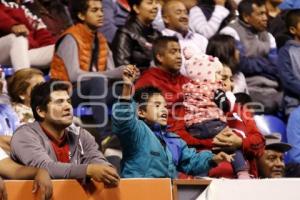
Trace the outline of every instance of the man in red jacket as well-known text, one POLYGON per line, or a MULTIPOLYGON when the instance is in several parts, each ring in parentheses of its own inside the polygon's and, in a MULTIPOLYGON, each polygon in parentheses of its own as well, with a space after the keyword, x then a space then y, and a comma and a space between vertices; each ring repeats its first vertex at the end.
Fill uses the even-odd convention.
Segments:
POLYGON ((18 70, 22 68, 28 68, 32 66, 41 68, 42 67, 49 66, 53 56, 55 39, 47 29, 41 19, 34 15, 27 9, 23 6, 20 5, 20 1, 10 1, 0 0, 0 48, 1 52, 0 57, 0 63, 5 64, 12 65, 15 70, 18 70))
POLYGON ((168 104, 169 115, 168 118, 168 124, 170 127, 170 131, 176 133, 181 136, 182 139, 186 141, 189 146, 197 147, 197 149, 211 149, 212 145, 211 139, 207 140, 202 139, 202 140, 192 137, 185 129, 184 114, 185 116, 185 109, 182 103, 183 102, 182 85, 188 82, 190 80, 188 78, 180 74, 179 70, 181 66, 182 60, 180 52, 180 48, 177 37, 169 37, 165 36, 157 40, 153 46, 153 50, 155 57, 155 64, 159 67, 154 67, 150 68, 144 72, 138 81, 136 82, 135 87, 137 89, 142 87, 151 85, 161 89, 168 104))
MULTIPOLYGON (((190 135, 186 130, 184 120, 185 110, 183 104, 182 85, 188 82, 190 80, 179 73, 181 65, 181 60, 180 47, 177 38, 163 36, 154 43, 153 50, 155 60, 155 64, 159 67, 153 67, 145 71, 135 85, 135 89, 151 85, 159 88, 162 90, 168 105, 169 113, 168 120, 168 124, 170 127, 170 131, 177 133, 181 138, 185 140, 189 146, 195 147, 199 150, 206 149, 212 149, 213 145, 230 147, 233 148, 240 148, 244 153, 248 152, 250 157, 252 156, 261 155, 264 147, 264 140, 257 130, 252 120, 248 120, 249 118, 242 119, 244 124, 247 128, 246 133, 247 137, 243 139, 238 136, 229 128, 225 129, 213 139, 198 139, 190 135)), ((233 177, 233 172, 230 163, 223 169, 228 169, 228 173, 224 175, 222 166, 211 174, 215 176, 219 176, 233 177)), ((255 163, 250 164, 250 171, 255 177, 257 174, 255 163)), ((230 125, 238 125, 239 120, 233 120, 230 125)), ((233 114, 238 111, 232 111, 231 114, 233 114)))

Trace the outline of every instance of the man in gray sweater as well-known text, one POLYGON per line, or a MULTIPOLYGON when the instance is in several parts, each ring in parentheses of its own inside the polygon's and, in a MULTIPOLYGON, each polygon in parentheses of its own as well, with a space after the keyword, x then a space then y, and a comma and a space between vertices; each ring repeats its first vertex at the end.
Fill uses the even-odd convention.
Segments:
POLYGON ((12 138, 11 145, 11 155, 14 160, 25 165, 41 168, 45 168, 53 179, 78 179, 93 178, 94 180, 104 182, 105 185, 116 186, 119 181, 119 177, 115 169, 107 162, 102 153, 98 150, 98 146, 92 135, 82 128, 71 125, 73 117, 72 108, 69 95, 70 87, 68 84, 54 80, 37 85, 32 91, 31 96, 31 106, 36 122, 22 126, 16 130, 12 138))

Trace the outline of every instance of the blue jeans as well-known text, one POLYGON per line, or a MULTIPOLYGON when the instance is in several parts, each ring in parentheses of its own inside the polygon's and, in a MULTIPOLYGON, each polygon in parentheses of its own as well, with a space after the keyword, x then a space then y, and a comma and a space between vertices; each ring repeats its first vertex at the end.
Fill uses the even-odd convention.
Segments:
POLYGON ((224 122, 218 119, 214 119, 212 120, 208 120, 201 123, 193 124, 193 125, 186 128, 189 133, 194 137, 201 139, 204 139, 213 138, 227 126, 228 125, 224 122))
POLYGON ((240 150, 236 150, 235 153, 234 159, 231 164, 232 164, 235 174, 236 173, 240 171, 250 170, 249 169, 249 167, 246 160, 245 159, 242 151, 240 150))

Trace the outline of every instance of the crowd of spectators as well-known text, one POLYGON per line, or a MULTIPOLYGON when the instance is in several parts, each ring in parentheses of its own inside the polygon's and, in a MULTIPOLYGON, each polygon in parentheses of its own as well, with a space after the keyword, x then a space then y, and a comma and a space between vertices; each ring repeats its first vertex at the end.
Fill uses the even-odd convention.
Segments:
MULTIPOLYGON (((157 177, 183 178, 197 176, 222 177, 243 179, 262 178, 298 177, 300 164, 300 131, 299 127, 300 99, 300 5, 294 0, 78 0, 0 0, 0 143, 0 177, 15 179, 35 179, 36 187, 42 188, 45 200, 51 198, 52 190, 50 179, 75 178, 85 183, 88 178, 103 182, 109 186, 117 186, 120 178, 157 177), (258 127, 261 122, 253 120, 257 114, 273 115, 286 123, 286 141, 282 142, 282 135, 275 133, 264 135, 258 127), (86 130, 83 123, 74 123, 73 108, 91 107, 92 129, 86 130), (3 72, 10 68, 13 73, 8 75, 3 72), (118 157, 113 162, 110 156, 118 157)), ((5 187, 0 183, 0 197, 6 198, 5 187)))

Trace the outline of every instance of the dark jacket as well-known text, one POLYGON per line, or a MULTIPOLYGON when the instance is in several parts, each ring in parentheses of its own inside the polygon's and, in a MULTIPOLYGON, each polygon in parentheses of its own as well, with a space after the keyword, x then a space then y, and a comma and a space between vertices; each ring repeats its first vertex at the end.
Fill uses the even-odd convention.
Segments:
POLYGON ((103 11, 104 15, 104 22, 103 26, 99 28, 100 32, 102 32, 107 39, 109 44, 111 44, 118 29, 120 27, 124 26, 128 17, 130 13, 130 7, 127 1, 128 0, 102 0, 103 11))
POLYGON ((284 90, 284 101, 283 103, 285 114, 288 115, 298 106, 300 105, 300 60, 299 56, 300 50, 300 44, 294 40, 290 40, 286 42, 286 44, 280 49, 279 53, 279 57, 278 68, 280 71, 280 75, 284 90))
POLYGON ((36 15, 41 18, 46 25, 48 30, 52 33, 55 38, 58 39, 63 32, 69 27, 72 25, 72 20, 70 17, 68 12, 63 3, 60 2, 60 0, 45 1, 41 0, 36 0, 32 1, 26 2, 23 4, 35 15, 36 15))
POLYGON ((120 28, 117 32, 112 44, 113 56, 116 67, 117 66, 129 64, 135 64, 139 68, 148 68, 152 59, 152 45, 153 41, 161 35, 159 32, 153 29, 152 25, 148 27, 144 26, 137 18, 131 17, 126 23, 124 27, 120 28))
POLYGON ((240 20, 235 21, 237 22, 231 24, 225 28, 220 32, 223 34, 228 34, 234 37, 237 41, 237 47, 240 51, 240 67, 242 71, 246 77, 255 76, 257 75, 267 77, 268 79, 277 80, 278 78, 278 73, 276 65, 277 63, 277 52, 276 43, 274 38, 271 34, 266 31, 257 32, 253 30, 252 26, 240 20))

